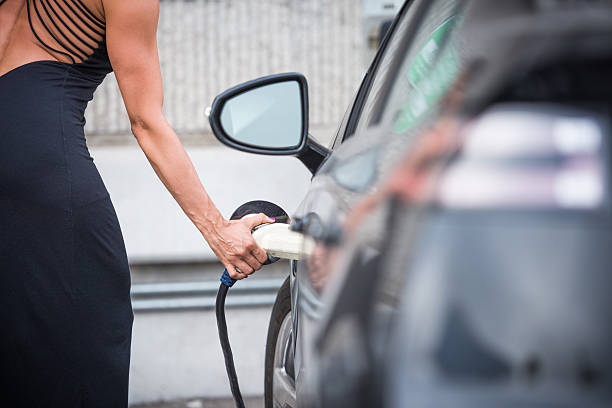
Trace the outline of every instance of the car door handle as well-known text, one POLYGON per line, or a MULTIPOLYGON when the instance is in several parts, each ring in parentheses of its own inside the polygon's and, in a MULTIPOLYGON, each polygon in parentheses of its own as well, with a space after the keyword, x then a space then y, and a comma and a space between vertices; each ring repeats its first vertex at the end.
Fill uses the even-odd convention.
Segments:
POLYGON ((290 230, 300 233, 304 233, 306 226, 306 220, 308 216, 304 216, 306 217, 294 217, 291 219, 290 226, 290 230))
POLYGON ((325 225, 318 214, 314 213, 309 213, 302 217, 297 217, 293 218, 290 225, 290 230, 301 233, 314 239, 328 246, 336 246, 341 242, 342 236, 342 228, 335 224, 325 225))

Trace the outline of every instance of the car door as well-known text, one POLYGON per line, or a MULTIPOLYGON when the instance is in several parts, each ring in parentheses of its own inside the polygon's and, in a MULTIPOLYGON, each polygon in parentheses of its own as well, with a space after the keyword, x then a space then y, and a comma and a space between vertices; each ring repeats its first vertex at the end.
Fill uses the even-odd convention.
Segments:
MULTIPOLYGON (((427 109, 421 109, 421 113, 404 114, 397 122, 401 131, 389 132, 388 128, 376 126, 379 120, 377 107, 392 94, 389 84, 407 58, 413 59, 414 76, 427 70, 427 58, 433 52, 431 48, 443 39, 456 5, 446 6, 447 2, 417 0, 406 3, 398 15, 390 32, 363 82, 348 116, 338 133, 332 154, 315 174, 309 191, 294 215, 295 226, 309 238, 312 244, 302 260, 292 266, 292 313, 295 341, 296 394, 301 406, 316 406, 317 382, 315 371, 309 367, 318 363, 314 352, 318 323, 327 310, 326 303, 330 296, 325 296, 333 285, 334 264, 341 261, 342 253, 338 246, 342 238, 342 229, 351 208, 362 198, 376 189, 378 182, 392 167, 411 140, 411 135, 416 133, 426 123, 427 109), (436 13, 427 12, 436 6, 436 13)), ((414 90, 412 97, 417 94, 427 99, 434 98, 414 90)), ((410 103, 411 94, 401 96, 410 103)), ((413 98, 414 103, 423 102, 413 98)))

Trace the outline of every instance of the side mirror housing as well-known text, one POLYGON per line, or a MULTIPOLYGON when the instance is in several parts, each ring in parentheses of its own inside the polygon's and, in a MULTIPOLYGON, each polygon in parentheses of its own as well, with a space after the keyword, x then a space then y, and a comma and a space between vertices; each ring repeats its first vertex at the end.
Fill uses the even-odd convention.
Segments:
POLYGON ((284 73, 264 77, 235 86, 217 96, 214 100, 209 115, 209 121, 213 132, 219 141, 228 146, 246 152, 271 155, 298 155, 307 148, 308 134, 308 93, 307 82, 304 76, 298 73, 284 73))

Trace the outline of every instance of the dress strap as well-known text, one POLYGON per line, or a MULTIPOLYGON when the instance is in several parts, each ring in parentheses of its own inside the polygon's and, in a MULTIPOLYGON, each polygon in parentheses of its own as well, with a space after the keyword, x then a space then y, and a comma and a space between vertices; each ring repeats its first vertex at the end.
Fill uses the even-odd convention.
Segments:
POLYGON ((105 36, 105 22, 99 18, 80 0, 26 0, 28 20, 32 33, 42 45, 61 59, 67 59, 73 63, 82 62, 89 58, 103 41, 105 36))

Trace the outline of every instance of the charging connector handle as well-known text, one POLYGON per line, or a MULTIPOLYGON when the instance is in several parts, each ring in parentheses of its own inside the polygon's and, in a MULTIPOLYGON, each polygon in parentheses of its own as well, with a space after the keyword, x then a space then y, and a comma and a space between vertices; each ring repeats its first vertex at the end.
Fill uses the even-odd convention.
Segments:
POLYGON ((231 277, 228 272, 227 269, 225 269, 222 275, 220 280, 222 284, 226 285, 227 287, 231 287, 236 283, 236 279, 231 278, 231 277))

